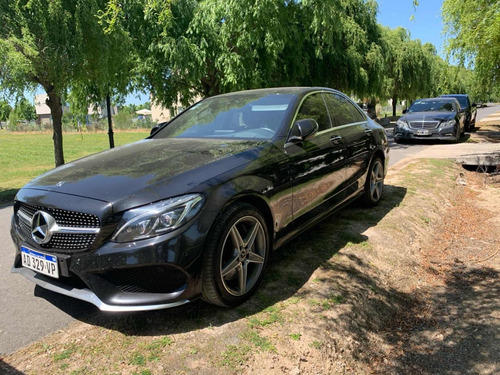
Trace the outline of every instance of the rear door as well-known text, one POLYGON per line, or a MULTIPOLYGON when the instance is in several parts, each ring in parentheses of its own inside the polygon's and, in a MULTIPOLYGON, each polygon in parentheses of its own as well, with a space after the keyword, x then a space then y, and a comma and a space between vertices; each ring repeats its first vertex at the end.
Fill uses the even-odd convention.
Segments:
POLYGON ((349 196, 360 188, 359 181, 365 174, 369 165, 372 145, 374 144, 373 134, 368 124, 366 116, 346 97, 338 93, 325 93, 325 99, 332 122, 335 133, 342 137, 346 150, 346 157, 345 180, 343 187, 348 188, 345 195, 349 196))

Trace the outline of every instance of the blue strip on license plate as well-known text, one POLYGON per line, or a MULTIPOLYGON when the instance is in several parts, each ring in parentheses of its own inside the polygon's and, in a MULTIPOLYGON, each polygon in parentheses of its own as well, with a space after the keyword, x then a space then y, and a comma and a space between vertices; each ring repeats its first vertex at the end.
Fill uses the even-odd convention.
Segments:
POLYGON ((58 259, 54 256, 46 254, 43 254, 33 250, 21 246, 21 251, 27 254, 33 255, 37 257, 43 258, 51 262, 56 262, 57 260, 58 259))

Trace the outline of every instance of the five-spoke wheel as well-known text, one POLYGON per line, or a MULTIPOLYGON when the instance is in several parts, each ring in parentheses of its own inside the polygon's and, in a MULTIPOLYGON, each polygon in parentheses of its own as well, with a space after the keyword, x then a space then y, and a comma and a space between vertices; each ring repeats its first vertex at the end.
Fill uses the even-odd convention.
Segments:
POLYGON ((211 231, 203 271, 203 298, 209 302, 223 306, 234 306, 246 300, 255 290, 262 277, 267 262, 269 251, 269 239, 265 220, 257 209, 245 203, 236 203, 225 210, 211 231))
POLYGON ((383 164, 381 159, 378 157, 372 160, 372 162, 370 166, 365 184, 363 199, 365 203, 372 206, 378 204, 382 196, 385 176, 383 164))

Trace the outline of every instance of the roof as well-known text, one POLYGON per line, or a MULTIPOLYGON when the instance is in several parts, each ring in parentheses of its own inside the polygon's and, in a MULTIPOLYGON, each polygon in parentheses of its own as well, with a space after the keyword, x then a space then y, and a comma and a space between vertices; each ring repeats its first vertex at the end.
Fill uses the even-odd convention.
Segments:
POLYGON ((36 113, 38 115, 48 115, 52 114, 50 109, 46 104, 47 95, 45 94, 35 95, 34 101, 36 113))
POLYGON ((441 97, 431 98, 427 98, 417 99, 420 101, 437 101, 452 102, 456 100, 455 98, 450 96, 451 97, 441 97))
POLYGON ((273 88, 267 88, 246 90, 233 92, 222 94, 216 96, 228 96, 241 95, 245 95, 249 93, 264 94, 296 94, 298 95, 307 93, 313 91, 322 91, 341 92, 334 89, 323 87, 275 87, 273 88))

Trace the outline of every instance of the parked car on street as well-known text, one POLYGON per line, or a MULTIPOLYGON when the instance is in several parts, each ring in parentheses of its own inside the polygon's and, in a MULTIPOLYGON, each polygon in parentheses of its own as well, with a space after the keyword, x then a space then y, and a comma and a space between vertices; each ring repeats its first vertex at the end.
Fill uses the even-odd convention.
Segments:
POLYGON ((377 118, 376 109, 374 105, 370 103, 364 103, 360 102, 362 103, 357 103, 358 105, 368 116, 372 120, 377 118))
POLYGON ((441 97, 449 97, 456 98, 460 104, 460 106, 465 113, 465 131, 469 131, 474 129, 476 120, 477 112, 477 107, 476 103, 472 103, 471 99, 470 99, 469 95, 465 94, 449 94, 445 95, 441 95, 441 97))
POLYGON ((43 174, 23 187, 16 196, 11 231, 16 249, 13 270, 44 288, 92 303, 102 310, 113 311, 153 310, 181 305, 199 297, 219 306, 235 306, 247 299, 258 286, 272 252, 301 232, 315 233, 311 226, 354 199, 361 198, 368 206, 377 204, 381 200, 388 159, 388 142, 383 128, 372 121, 345 94, 326 88, 277 88, 239 92, 212 97, 195 104, 169 122, 155 128, 147 139, 77 160, 43 174))
POLYGON ((450 140, 454 142, 458 142, 464 130, 465 122, 465 114, 461 109, 458 101, 454 98, 426 98, 414 101, 408 109, 403 112, 403 116, 398 120, 394 129, 394 138, 396 142, 401 142, 405 140, 418 139, 427 139, 450 140))

